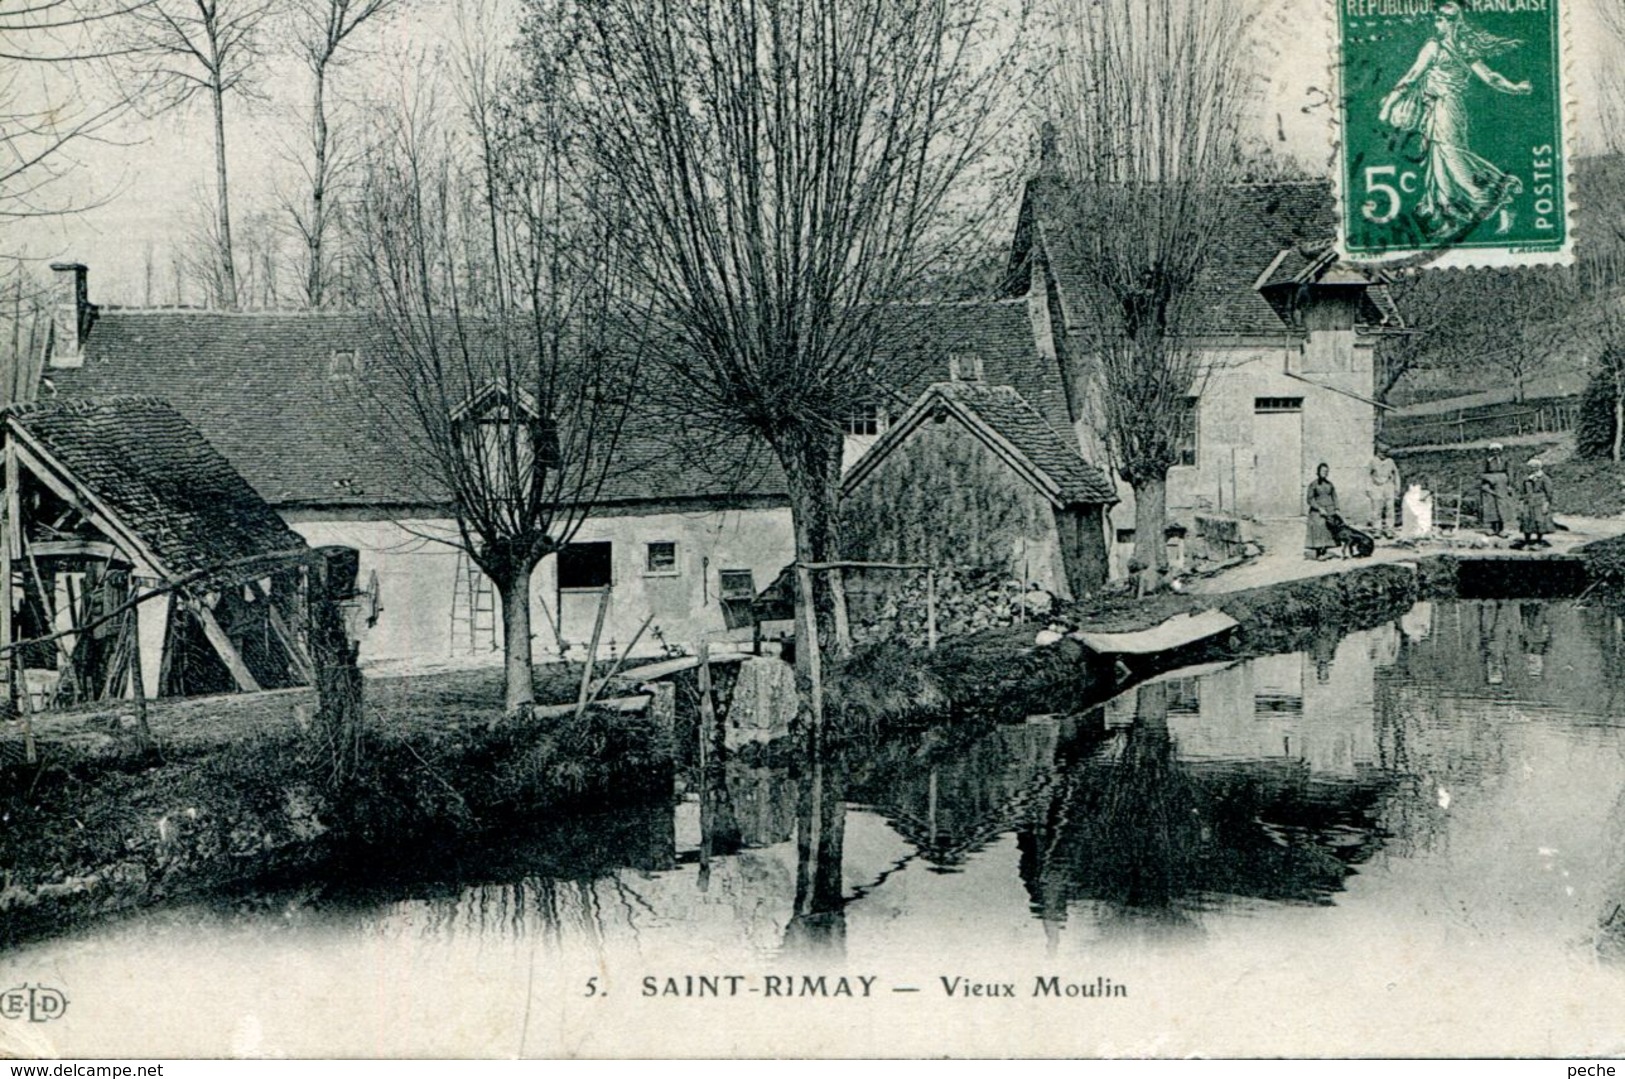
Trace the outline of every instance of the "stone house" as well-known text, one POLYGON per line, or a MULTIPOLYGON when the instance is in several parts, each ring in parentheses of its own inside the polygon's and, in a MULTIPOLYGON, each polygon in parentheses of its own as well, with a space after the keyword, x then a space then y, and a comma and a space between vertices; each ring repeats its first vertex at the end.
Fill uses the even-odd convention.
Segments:
POLYGON ((1111 480, 1081 457, 1073 439, 1047 422, 1013 387, 965 380, 932 384, 846 473, 843 482, 843 547, 851 559, 865 561, 926 563, 936 568, 996 569, 1009 577, 1069 599, 1093 592, 1106 582, 1108 566, 1103 517, 1116 498, 1111 480))
MULTIPOLYGON (((1260 519, 1303 517, 1306 491, 1318 463, 1328 463, 1333 481, 1346 498, 1361 491, 1375 440, 1374 347, 1380 335, 1403 325, 1384 284, 1366 271, 1339 262, 1333 253, 1335 218, 1330 185, 1308 180, 1231 187, 1226 221, 1196 284, 1200 306, 1192 332, 1204 354, 1205 377, 1191 387, 1186 442, 1167 479, 1169 520, 1194 527, 1198 513, 1260 519)), ((1072 423, 1088 458, 1110 467, 1089 400, 1092 389, 1086 291, 1063 179, 1044 170, 1027 183, 1011 251, 1010 293, 1030 301, 1039 353, 1058 369, 1072 423)), ((1133 494, 1125 483, 1111 516, 1119 548, 1133 542, 1133 494)))
MULTIPOLYGON (((360 645, 363 664, 489 656, 501 648, 500 614, 490 583, 446 541, 456 533, 442 494, 381 429, 368 407, 367 380, 379 377, 377 329, 363 312, 240 312, 95 306, 88 301, 85 266, 57 266, 59 296, 38 395, 44 402, 129 394, 165 399, 205 436, 292 529, 314 546, 345 545, 360 551, 359 583, 372 591, 380 614, 360 645)), ((533 633, 539 658, 586 646, 604 587, 611 589, 602 639, 606 655, 626 648, 647 616, 654 618, 637 651, 647 655, 729 627, 729 605, 750 598, 793 559, 793 539, 782 477, 768 454, 674 439, 663 419, 633 411, 596 507, 564 552, 543 562, 532 581, 533 633)))

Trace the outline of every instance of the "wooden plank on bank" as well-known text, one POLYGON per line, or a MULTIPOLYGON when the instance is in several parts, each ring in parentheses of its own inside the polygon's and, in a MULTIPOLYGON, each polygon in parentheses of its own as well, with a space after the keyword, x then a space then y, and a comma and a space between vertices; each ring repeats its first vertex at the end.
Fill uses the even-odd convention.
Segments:
MULTIPOLYGON (((648 707, 651 697, 648 693, 601 700, 594 702, 595 706, 608 710, 624 713, 634 713, 642 711, 648 707)), ((578 706, 573 702, 568 704, 540 706, 533 709, 533 715, 542 718, 559 718, 575 715, 578 706)))
POLYGON ((1205 641, 1236 628, 1240 623, 1217 609, 1190 614, 1176 615, 1154 627, 1142 630, 1116 633, 1078 631, 1071 635, 1092 651, 1106 655, 1146 655, 1170 651, 1205 641))
MULTIPOLYGON (((698 657, 684 656, 622 671, 615 677, 618 682, 636 684, 658 680, 696 668, 699 664, 698 657)), ((708 659, 712 665, 723 663, 737 663, 749 658, 748 653, 712 653, 708 659)))

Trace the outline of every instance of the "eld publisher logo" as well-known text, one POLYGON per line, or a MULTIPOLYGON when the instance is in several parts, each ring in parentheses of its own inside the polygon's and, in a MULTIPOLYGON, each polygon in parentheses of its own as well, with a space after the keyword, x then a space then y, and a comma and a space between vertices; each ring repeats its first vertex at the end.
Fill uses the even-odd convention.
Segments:
POLYGON ((25 984, 0 993, 0 1017, 7 1019, 25 1019, 30 1022, 41 1023, 61 1018, 66 1010, 69 1001, 60 990, 48 986, 25 984))

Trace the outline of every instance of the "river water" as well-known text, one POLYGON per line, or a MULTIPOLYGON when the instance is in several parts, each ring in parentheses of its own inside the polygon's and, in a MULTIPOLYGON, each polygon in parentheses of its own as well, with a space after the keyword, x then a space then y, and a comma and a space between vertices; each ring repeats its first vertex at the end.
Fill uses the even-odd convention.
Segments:
POLYGON ((70 999, 68 1014, 52 1024, 0 1023, 0 1049, 80 1055, 557 1055, 686 1054, 1620 1055, 1625 1038, 1625 626, 1608 610, 1566 602, 1423 603, 1389 626, 1315 642, 1309 651, 1175 673, 1094 707, 1019 718, 988 731, 931 730, 815 766, 750 766, 735 758, 670 804, 565 822, 480 848, 432 852, 391 870, 143 912, 0 955, 0 984, 51 984, 70 999), (970 983, 998 996, 963 996, 970 983))

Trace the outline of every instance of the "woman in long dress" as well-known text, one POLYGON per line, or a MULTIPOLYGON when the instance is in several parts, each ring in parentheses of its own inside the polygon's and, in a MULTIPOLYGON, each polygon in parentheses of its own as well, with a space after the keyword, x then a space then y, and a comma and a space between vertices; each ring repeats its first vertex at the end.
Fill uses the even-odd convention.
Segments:
POLYGON ((1502 93, 1521 96, 1532 92, 1530 81, 1515 82, 1489 68, 1485 61, 1518 47, 1522 42, 1493 35, 1468 23, 1458 2, 1441 4, 1434 21, 1435 35, 1424 44, 1413 64, 1382 102, 1380 120, 1405 130, 1416 130, 1423 136, 1426 159, 1422 195, 1416 210, 1437 232, 1484 220, 1522 191, 1521 181, 1470 149, 1466 94, 1473 78, 1502 93))
POLYGON ((1321 463, 1317 467, 1315 480, 1309 485, 1307 493, 1307 548, 1313 550, 1316 560, 1324 558, 1327 549, 1337 545, 1330 526, 1330 519, 1339 515, 1336 490, 1329 478, 1329 465, 1321 463))
POLYGON ((1496 536, 1502 535, 1507 521, 1514 509, 1509 470, 1501 444, 1492 442, 1480 481, 1480 513, 1481 525, 1486 533, 1496 536))
POLYGON ((1537 458, 1529 462, 1530 471, 1523 481, 1522 488, 1523 497, 1520 518, 1520 529, 1523 533, 1525 546, 1550 546, 1543 536, 1553 531, 1551 508, 1553 497, 1551 484, 1543 469, 1543 463, 1537 458))

